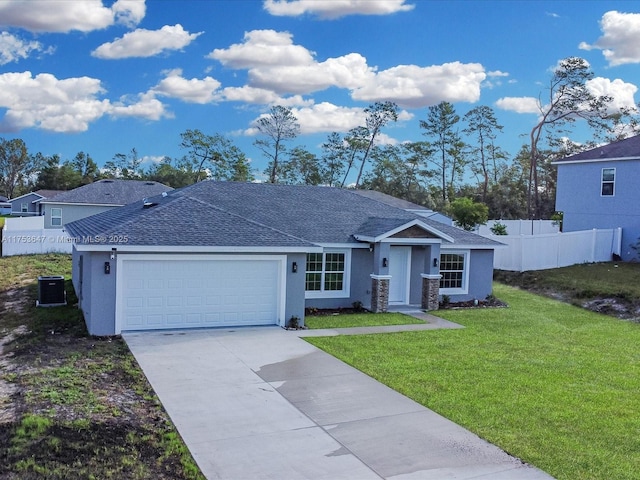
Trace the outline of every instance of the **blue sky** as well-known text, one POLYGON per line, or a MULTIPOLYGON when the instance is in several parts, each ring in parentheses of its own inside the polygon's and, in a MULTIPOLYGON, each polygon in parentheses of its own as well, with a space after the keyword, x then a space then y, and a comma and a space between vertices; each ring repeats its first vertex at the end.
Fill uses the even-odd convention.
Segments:
POLYGON ((190 128, 229 136, 249 157, 255 170, 262 171, 266 163, 254 146, 254 122, 274 105, 287 105, 298 118, 302 133, 294 142, 314 152, 331 131, 343 132, 364 123, 364 108, 376 101, 394 100, 401 108, 400 122, 385 129, 381 141, 390 143, 422 140, 419 121, 426 118, 428 107, 444 100, 452 102, 461 116, 477 105, 491 105, 505 130, 498 141, 513 157, 536 121, 536 99, 543 94, 554 66, 563 58, 580 55, 590 63, 596 77, 590 86, 594 92, 612 94, 617 105, 635 106, 640 75, 640 9, 635 1, 547 1, 307 0, 30 0, 26 1, 0 0, 0 138, 23 138, 31 153, 58 154, 64 161, 84 150, 100 165, 134 148, 148 164, 165 156, 181 158, 180 134, 190 128))

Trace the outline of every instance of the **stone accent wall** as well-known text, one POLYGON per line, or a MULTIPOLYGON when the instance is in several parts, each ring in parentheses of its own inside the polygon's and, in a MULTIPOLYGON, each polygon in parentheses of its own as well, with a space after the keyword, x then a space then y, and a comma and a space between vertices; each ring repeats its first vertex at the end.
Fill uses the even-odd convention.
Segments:
POLYGON ((388 311, 389 287, 390 279, 372 278, 372 290, 371 305, 373 313, 383 313, 388 311))
POLYGON ((423 276, 422 281, 422 300, 421 305, 422 309, 427 310, 438 310, 439 306, 439 302, 438 300, 439 294, 439 290, 440 276, 436 274, 435 278, 430 278, 423 276))

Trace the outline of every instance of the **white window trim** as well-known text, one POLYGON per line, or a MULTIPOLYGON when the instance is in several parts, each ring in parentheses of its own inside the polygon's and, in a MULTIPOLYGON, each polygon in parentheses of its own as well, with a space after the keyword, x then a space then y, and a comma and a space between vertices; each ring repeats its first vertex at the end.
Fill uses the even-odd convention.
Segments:
POLYGON ((21 203, 21 213, 28 213, 28 203, 21 203))
MULTIPOLYGON (((452 295, 467 294, 469 290, 470 254, 470 250, 451 250, 447 249, 445 250, 441 250, 440 254, 451 254, 462 255, 464 258, 464 266, 462 282, 462 288, 440 288, 438 292, 442 295, 452 295)), ((442 264, 440 257, 440 264, 442 264)))
POLYGON ((616 188, 615 189, 616 177, 616 168, 614 167, 604 167, 601 171, 601 177, 600 196, 603 197, 614 197, 616 188), (609 183, 613 184, 612 194, 610 195, 605 195, 601 192, 603 192, 603 187, 605 183, 609 183), (604 171, 607 170, 613 170, 613 181, 607 181, 605 182, 604 177, 604 171))
MULTIPOLYGON (((324 279, 325 257, 326 253, 341 253, 345 255, 344 262, 343 290, 335 290, 327 291, 323 290, 315 291, 309 291, 305 290, 305 299, 330 298, 350 298, 350 283, 351 261, 351 249, 345 249, 327 248, 322 251, 323 259, 323 271, 321 287, 324 288, 324 279)), ((305 265, 305 277, 306 275, 306 263, 305 265)))
POLYGON ((54 207, 55 208, 51 208, 51 226, 56 226, 54 227, 60 226, 61 228, 62 224, 62 208, 54 207), (60 223, 58 226, 58 224, 54 224, 54 219, 59 219, 60 223), (59 209, 59 215, 55 215, 54 212, 59 209))

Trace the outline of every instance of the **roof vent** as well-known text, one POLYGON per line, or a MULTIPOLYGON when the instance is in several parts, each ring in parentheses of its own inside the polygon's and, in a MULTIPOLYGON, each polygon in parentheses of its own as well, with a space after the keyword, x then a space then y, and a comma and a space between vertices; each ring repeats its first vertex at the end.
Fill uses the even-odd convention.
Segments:
POLYGON ((100 181, 103 183, 114 183, 114 181, 109 179, 105 179, 100 181))
POLYGON ((165 191, 166 192, 162 192, 162 194, 161 194, 163 198, 166 197, 167 197, 167 192, 165 191))
POLYGON ((155 182, 149 181, 145 182, 145 185, 149 185, 151 186, 155 185, 155 182))
POLYGON ((146 198, 144 198, 143 201, 143 208, 148 209, 158 204, 151 201, 146 198))

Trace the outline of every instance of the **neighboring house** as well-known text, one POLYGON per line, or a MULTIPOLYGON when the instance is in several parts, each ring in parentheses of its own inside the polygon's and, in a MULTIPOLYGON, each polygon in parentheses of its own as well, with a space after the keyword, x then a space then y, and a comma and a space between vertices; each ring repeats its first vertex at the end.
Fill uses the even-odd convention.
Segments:
POLYGON ((8 200, 11 206, 11 215, 18 216, 37 216, 42 215, 42 210, 40 204, 41 201, 64 192, 59 190, 37 190, 12 199, 8 200))
POLYGON ((0 197, 0 215, 7 215, 11 214, 11 205, 8 201, 7 197, 1 196, 0 197))
POLYGON ((558 167, 557 178, 556 210, 563 213, 562 231, 567 232, 584 230, 622 228, 621 257, 626 261, 638 258, 638 252, 633 247, 640 241, 640 190, 639 186, 640 172, 640 136, 635 136, 630 138, 599 147, 553 162, 558 167))
POLYGON ((437 309, 440 296, 448 295, 452 301, 486 298, 492 291, 493 255, 500 243, 424 217, 353 190, 324 187, 206 181, 65 225, 74 240, 72 279, 90 334, 111 335, 124 331, 274 324, 286 326, 294 316, 303 323, 305 307, 328 308, 351 307, 356 301, 376 312, 386 311, 390 305, 416 305, 429 310, 437 309))
POLYGON ((103 179, 45 199, 39 201, 44 217, 44 229, 61 228, 67 223, 134 202, 172 190, 172 188, 158 182, 148 181, 112 179, 103 179))

